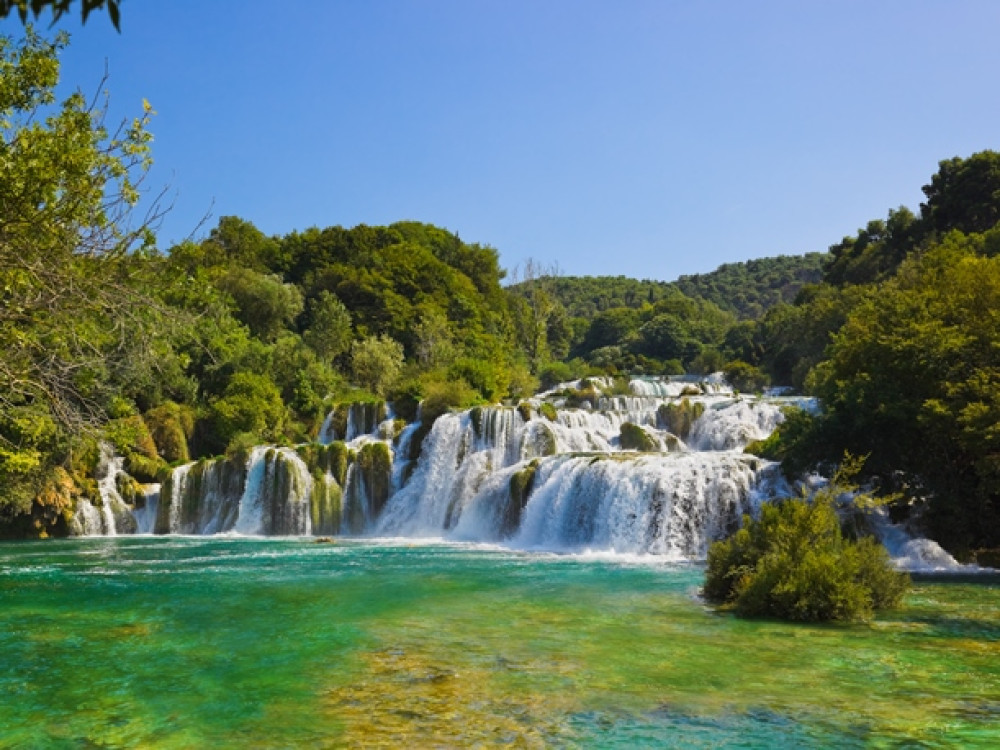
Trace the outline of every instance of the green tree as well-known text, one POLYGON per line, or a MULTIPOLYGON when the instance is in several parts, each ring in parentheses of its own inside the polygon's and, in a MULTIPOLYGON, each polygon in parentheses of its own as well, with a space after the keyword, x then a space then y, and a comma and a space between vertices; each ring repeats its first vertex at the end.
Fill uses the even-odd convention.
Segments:
POLYGON ((277 387, 268 376, 247 372, 239 372, 234 375, 222 396, 211 404, 209 418, 213 432, 214 446, 218 452, 244 435, 252 436, 254 442, 274 441, 282 434, 285 418, 285 407, 277 387))
POLYGON ((1000 222, 1000 152, 986 150, 964 159, 957 157, 939 162, 939 171, 932 177, 930 184, 923 187, 927 201, 921 204, 921 215, 930 230, 942 235, 956 229, 964 233, 981 233, 990 230, 1000 222))
POLYGON ((398 379, 401 372, 404 360, 402 344, 383 334, 377 337, 371 336, 353 343, 351 350, 351 368, 354 379, 358 384, 381 396, 385 395, 398 379))
POLYGON ((446 316, 438 308, 430 307, 423 311, 413 330, 414 342, 414 354, 421 366, 429 368, 448 364, 456 355, 451 329, 446 316))
POLYGON ((280 276, 263 274, 238 266, 229 268, 216 282, 217 286, 234 301, 236 317, 248 326, 252 334, 265 341, 274 341, 280 332, 290 327, 303 309, 303 296, 295 285, 282 283, 280 276))
POLYGON ((904 263, 896 277, 858 305, 833 339, 828 358, 811 376, 812 386, 825 404, 817 445, 826 445, 831 453, 845 449, 870 456, 866 469, 887 488, 908 490, 912 496, 931 497, 925 519, 933 536, 955 552, 1000 544, 1000 355, 997 350, 1000 327, 1000 257, 984 257, 1000 230, 983 235, 964 236, 954 231, 939 245, 904 263))
MULTIPOLYGON (((27 23, 30 12, 36 20, 40 18, 45 10, 50 10, 52 14, 54 23, 67 13, 74 4, 74 0, 0 0, 0 17, 5 18, 9 16, 12 10, 16 10, 22 22, 27 23)), ((120 0, 81 0, 81 12, 82 20, 85 24, 91 13, 96 10, 107 9, 109 19, 116 29, 120 31, 120 0)))
POLYGON ((153 237, 145 223, 131 224, 130 211, 139 198, 139 187, 150 164, 148 123, 153 111, 147 105, 140 117, 112 132, 104 125, 104 106, 91 106, 79 91, 58 104, 54 91, 59 79, 58 53, 68 43, 64 34, 49 43, 28 28, 21 43, 0 36, 0 351, 0 505, 24 512, 24 495, 13 488, 36 486, 60 464, 69 464, 74 439, 102 425, 108 405, 121 386, 121 377, 147 363, 163 325, 158 304, 134 282, 149 255, 153 237))
POLYGON ((350 313, 341 301, 333 294, 326 290, 321 290, 318 295, 309 301, 308 309, 309 325, 303 334, 304 339, 322 361, 330 363, 349 349, 352 338, 352 323, 350 313))

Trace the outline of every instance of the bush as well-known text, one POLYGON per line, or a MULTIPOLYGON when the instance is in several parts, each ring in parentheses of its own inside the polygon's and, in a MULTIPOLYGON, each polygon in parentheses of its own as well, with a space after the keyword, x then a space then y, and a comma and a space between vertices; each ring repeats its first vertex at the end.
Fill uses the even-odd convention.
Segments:
POLYGON ((763 506, 759 521, 744 517, 744 527, 730 539, 712 544, 708 554, 708 566, 703 593, 708 600, 725 606, 744 616, 768 616, 797 621, 845 621, 869 619, 875 611, 897 607, 909 585, 909 577, 894 570, 885 548, 870 536, 854 541, 844 538, 834 504, 838 488, 834 487, 817 494, 813 501, 797 498, 763 506))
POLYGON ((455 381, 462 380, 478 391, 483 400, 496 404, 506 394, 510 384, 509 375, 504 365, 470 357, 462 357, 451 364, 447 371, 448 378, 455 381))
POLYGON ((421 403, 421 419, 425 424, 429 425, 441 415, 453 409, 464 409, 474 405, 480 401, 479 393, 461 378, 449 381, 433 381, 426 384, 424 398, 421 403))
POLYGON ((736 390, 747 393, 759 392, 769 385, 769 377, 762 371, 756 367, 740 360, 735 360, 725 364, 724 375, 728 383, 733 386, 736 390))
POLYGON ((573 380, 577 377, 577 371, 566 362, 557 361, 548 363, 539 368, 537 375, 539 379, 541 388, 546 390, 554 388, 556 385, 573 380))
POLYGON ((209 424, 211 428, 212 448, 216 453, 224 449, 241 433, 250 433, 257 442, 274 441, 281 433, 284 425, 285 407, 278 388, 269 377, 249 372, 239 372, 234 375, 225 390, 223 397, 212 403, 209 410, 209 424))
POLYGON ((171 401, 168 401, 146 412, 144 418, 159 455, 168 463, 185 462, 190 460, 188 441, 194 430, 194 412, 189 406, 183 406, 171 401))
POLYGON ((624 450, 634 450, 642 452, 654 452, 660 450, 657 444, 641 426, 628 422, 621 424, 620 439, 620 447, 624 450))

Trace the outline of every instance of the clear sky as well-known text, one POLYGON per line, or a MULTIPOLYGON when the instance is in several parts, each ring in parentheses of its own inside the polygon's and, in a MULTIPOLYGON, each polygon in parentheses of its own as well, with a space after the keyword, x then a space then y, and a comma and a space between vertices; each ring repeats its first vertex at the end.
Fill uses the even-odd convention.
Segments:
MULTIPOLYGON (((74 37, 64 56, 64 82, 91 92, 107 65, 115 116, 138 115, 144 97, 156 108, 152 187, 168 186, 175 206, 159 232, 162 247, 189 234, 211 212, 204 234, 222 215, 240 215, 270 235, 316 226, 420 220, 446 227, 466 240, 494 246, 509 270, 530 257, 567 275, 617 274, 667 280, 749 258, 821 250, 899 204, 916 209, 939 160, 1000 147, 1000 3, 993 0, 620 1, 552 0, 123 0, 120 36, 104 15, 59 24, 74 37)), ((20 34, 20 22, 8 18, 0 29, 20 34)))

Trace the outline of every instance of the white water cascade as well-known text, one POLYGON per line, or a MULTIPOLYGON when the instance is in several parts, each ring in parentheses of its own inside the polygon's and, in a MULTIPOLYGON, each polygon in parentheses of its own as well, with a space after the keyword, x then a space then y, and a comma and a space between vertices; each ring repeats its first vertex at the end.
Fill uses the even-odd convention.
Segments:
MULTIPOLYGON (((375 529, 380 535, 440 537, 501 543, 518 548, 568 550, 596 549, 688 559, 703 557, 709 543, 738 527, 740 517, 777 492, 783 483, 774 465, 741 452, 749 441, 766 437, 783 418, 780 400, 737 399, 719 387, 704 389, 695 384, 632 381, 632 394, 597 398, 599 408, 562 408, 545 418, 542 398, 531 401, 531 409, 491 407, 440 417, 424 442, 420 460, 408 483, 392 496, 375 529), (695 414, 687 436, 668 432, 663 407, 681 403, 695 414), (648 440, 643 451, 623 448, 623 426, 635 426, 648 440)), ((544 394, 546 400, 559 402, 559 388, 544 394)))
POLYGON ((112 446, 106 443, 101 443, 96 474, 100 505, 96 506, 84 498, 78 502, 75 516, 71 525, 71 533, 76 535, 95 536, 115 536, 120 533, 128 534, 137 532, 137 524, 131 511, 118 490, 119 478, 132 479, 124 470, 124 458, 115 455, 112 446))
MULTIPOLYGON (((816 409, 814 400, 780 395, 738 396, 717 376, 703 380, 634 379, 627 384, 603 377, 565 383, 515 406, 479 407, 438 417, 429 431, 419 421, 406 425, 395 418, 390 404, 375 403, 343 404, 329 412, 317 442, 293 448, 258 445, 243 458, 206 460, 177 467, 163 486, 146 486, 131 513, 117 490, 123 461, 107 452, 99 475, 100 505, 79 501, 74 522, 77 534, 139 533, 281 535, 337 534, 435 538, 494 543, 525 550, 598 551, 680 560, 704 559, 709 543, 738 529, 743 514, 755 512, 762 502, 791 493, 776 464, 743 452, 749 442, 766 439, 782 421, 786 408, 816 409)), ((954 569, 958 564, 934 543, 916 538, 878 518, 875 526, 900 565, 913 569, 954 569)))

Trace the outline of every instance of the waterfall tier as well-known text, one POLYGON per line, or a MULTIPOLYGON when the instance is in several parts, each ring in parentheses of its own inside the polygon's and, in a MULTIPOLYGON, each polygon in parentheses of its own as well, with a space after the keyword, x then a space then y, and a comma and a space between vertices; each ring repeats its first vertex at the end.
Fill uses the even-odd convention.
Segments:
MULTIPOLYGON (((438 417, 431 427, 395 419, 390 405, 370 402, 339 405, 327 415, 318 441, 295 448, 258 446, 244 456, 201 461, 177 467, 162 485, 133 490, 123 499, 121 461, 109 453, 102 458, 99 506, 81 500, 74 521, 76 534, 138 533, 281 535, 368 535, 445 538, 496 543, 521 549, 598 550, 681 559, 703 559, 710 542, 730 533, 763 502, 790 493, 775 464, 742 452, 750 442, 767 438, 782 420, 787 408, 815 409, 815 403, 805 398, 736 396, 718 377, 702 381, 634 379, 624 387, 608 377, 566 383, 515 406, 479 407, 438 417)), ((912 557, 917 548, 890 528, 895 545, 912 557)))

